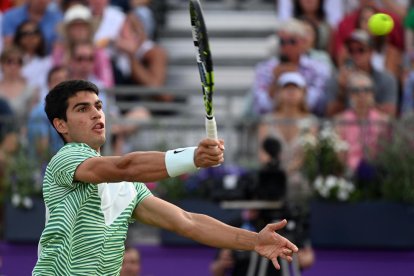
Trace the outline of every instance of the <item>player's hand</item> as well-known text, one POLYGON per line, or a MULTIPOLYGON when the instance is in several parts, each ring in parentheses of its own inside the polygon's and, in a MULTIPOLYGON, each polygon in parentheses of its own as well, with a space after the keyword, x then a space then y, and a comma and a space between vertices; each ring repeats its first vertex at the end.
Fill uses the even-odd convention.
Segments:
POLYGON ((255 251, 262 256, 267 258, 271 260, 276 269, 281 269, 277 259, 279 257, 291 262, 293 253, 298 252, 298 247, 287 239, 276 233, 276 231, 282 229, 287 223, 286 219, 276 223, 269 224, 259 232, 257 242, 255 246, 255 251))
POLYGON ((201 141, 198 146, 195 152, 194 157, 194 161, 195 165, 199 168, 203 168, 215 166, 220 164, 224 162, 224 141, 221 139, 214 139, 206 138, 201 141))

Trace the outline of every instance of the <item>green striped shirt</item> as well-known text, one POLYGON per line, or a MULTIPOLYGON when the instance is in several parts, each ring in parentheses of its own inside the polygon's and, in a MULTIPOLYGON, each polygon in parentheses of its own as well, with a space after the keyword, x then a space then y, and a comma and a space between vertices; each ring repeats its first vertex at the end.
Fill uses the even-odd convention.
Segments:
POLYGON ((78 166, 86 159, 101 155, 86 144, 70 143, 64 146, 52 159, 47 167, 43 185, 43 192, 46 209, 46 224, 39 243, 39 254, 37 263, 33 271, 33 275, 112 275, 118 275, 122 264, 125 241, 129 223, 133 221, 131 217, 135 207, 145 198, 152 194, 143 183, 122 182, 118 183, 102 183, 98 185, 74 181, 74 174, 78 166))

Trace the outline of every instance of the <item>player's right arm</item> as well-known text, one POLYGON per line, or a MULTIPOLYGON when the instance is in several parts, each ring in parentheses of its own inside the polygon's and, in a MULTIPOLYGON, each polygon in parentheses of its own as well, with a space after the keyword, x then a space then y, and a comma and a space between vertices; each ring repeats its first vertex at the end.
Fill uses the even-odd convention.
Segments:
MULTIPOLYGON (((75 181, 79 181, 87 183, 93 183, 97 184, 105 182, 136 181, 134 182, 148 182, 160 180, 170 176, 167 170, 165 159, 166 152, 148 151, 146 152, 133 152, 122 156, 98 157, 94 157, 84 160, 77 168, 74 177, 75 181)), ((194 165, 199 168, 211 167, 224 162, 223 155, 224 148, 222 140, 204 139, 199 144, 194 153, 194 165)))

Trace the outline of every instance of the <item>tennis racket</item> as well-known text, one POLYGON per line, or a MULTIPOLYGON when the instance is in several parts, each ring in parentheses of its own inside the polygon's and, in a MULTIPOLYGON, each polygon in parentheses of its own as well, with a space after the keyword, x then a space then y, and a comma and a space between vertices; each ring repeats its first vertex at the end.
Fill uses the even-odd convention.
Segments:
POLYGON ((214 115, 213 104, 214 82, 214 76, 212 59, 206 27, 203 16, 203 12, 199 0, 189 0, 189 8, 192 30, 192 35, 196 53, 196 58, 201 80, 204 105, 206 114, 205 123, 206 133, 208 138, 217 139, 217 127, 214 115))

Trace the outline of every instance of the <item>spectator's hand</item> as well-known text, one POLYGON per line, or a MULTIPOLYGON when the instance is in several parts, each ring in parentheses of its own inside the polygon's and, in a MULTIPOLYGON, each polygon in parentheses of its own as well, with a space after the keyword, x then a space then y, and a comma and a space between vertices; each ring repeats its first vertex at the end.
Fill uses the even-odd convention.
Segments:
POLYGON ((290 62, 286 62, 288 63, 281 63, 274 68, 273 71, 274 80, 275 80, 276 82, 280 75, 286 72, 289 72, 298 71, 298 65, 290 62))
POLYGON ((203 168, 215 166, 224 162, 224 141, 220 139, 216 140, 216 139, 205 138, 199 143, 198 147, 195 152, 194 157, 194 161, 195 165, 199 168, 203 168))
POLYGON ((291 242, 287 239, 276 233, 275 231, 282 229, 287 223, 286 219, 276 223, 269 224, 259 232, 257 242, 255 246, 255 251, 262 256, 270 259, 273 263, 276 269, 281 269, 277 259, 279 257, 285 259, 290 262, 292 261, 292 257, 293 253, 298 252, 298 248, 291 242))

